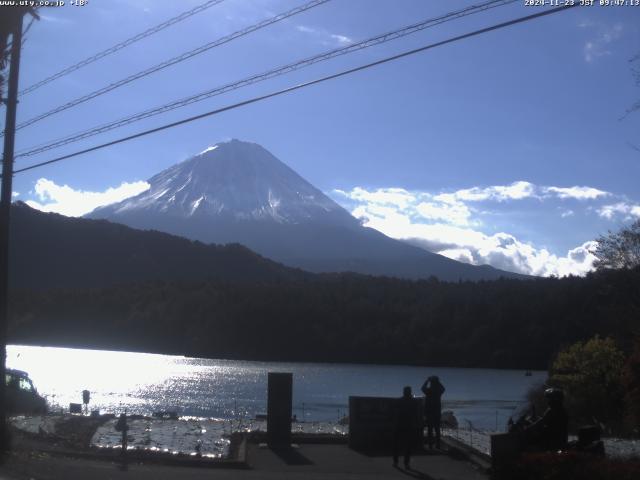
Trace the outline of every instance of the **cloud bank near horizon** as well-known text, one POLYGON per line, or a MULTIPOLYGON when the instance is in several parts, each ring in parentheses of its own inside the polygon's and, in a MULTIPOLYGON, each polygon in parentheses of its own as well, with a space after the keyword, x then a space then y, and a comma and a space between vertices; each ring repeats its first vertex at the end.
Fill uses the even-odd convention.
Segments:
MULTIPOLYGON (((508 209, 518 211, 521 207, 514 207, 518 202, 531 201, 537 211, 547 209, 560 220, 574 217, 578 208, 606 220, 629 220, 640 217, 640 206, 602 190, 586 186, 559 187, 555 186, 540 186, 524 181, 517 181, 507 185, 468 188, 449 192, 435 193, 394 188, 367 189, 358 186, 350 190, 334 190, 332 195, 366 226, 376 229, 389 236, 456 260, 477 265, 487 264, 500 269, 536 276, 549 276, 584 275, 593 269, 595 240, 588 239, 561 254, 551 252, 548 247, 538 246, 507 231, 491 231, 486 219, 514 216, 508 209), (571 209, 565 205, 571 201, 571 209)), ((592 239, 599 236, 594 231, 592 239)))

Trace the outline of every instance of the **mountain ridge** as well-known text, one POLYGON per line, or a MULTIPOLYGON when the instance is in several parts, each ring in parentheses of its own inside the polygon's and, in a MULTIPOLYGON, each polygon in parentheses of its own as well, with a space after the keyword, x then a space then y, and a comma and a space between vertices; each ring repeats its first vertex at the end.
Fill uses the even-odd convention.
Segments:
POLYGON ((335 202, 262 147, 254 143, 234 140, 209 147, 202 152, 155 175, 149 179, 150 189, 118 203, 101 207, 91 212, 90 216, 122 214, 131 209, 146 209, 153 212, 161 212, 166 215, 187 218, 196 215, 213 215, 241 220, 255 219, 270 220, 280 223, 300 223, 323 214, 337 214, 342 222, 356 227, 357 222, 335 202))
POLYGON ((310 277, 308 273, 287 267, 265 258, 239 244, 210 245, 157 231, 142 231, 109 221, 67 217, 59 214, 41 212, 19 201, 12 205, 10 239, 10 280, 12 288, 45 288, 100 287, 154 280, 191 281, 214 280, 218 281, 255 283, 298 280, 310 277))
POLYGON ((140 229, 153 229, 208 243, 239 243, 268 258, 295 268, 301 268, 315 273, 352 271, 357 273, 390 276, 413 279, 435 276, 445 281, 497 279, 501 277, 524 278, 524 276, 490 267, 465 264, 388 237, 376 230, 365 227, 347 211, 258 144, 234 140, 209 147, 202 152, 149 178, 150 189, 117 203, 99 208, 88 214, 87 218, 101 218, 140 229))

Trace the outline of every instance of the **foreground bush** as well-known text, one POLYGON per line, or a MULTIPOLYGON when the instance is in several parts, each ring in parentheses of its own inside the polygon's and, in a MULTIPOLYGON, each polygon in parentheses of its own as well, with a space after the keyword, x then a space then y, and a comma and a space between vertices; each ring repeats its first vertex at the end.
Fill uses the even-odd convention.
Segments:
POLYGON ((574 429, 583 424, 599 424, 609 433, 619 431, 622 418, 624 389, 622 383, 622 373, 625 359, 623 352, 619 350, 614 339, 595 337, 585 342, 577 342, 558 354, 550 370, 549 384, 565 390, 565 403, 574 429))

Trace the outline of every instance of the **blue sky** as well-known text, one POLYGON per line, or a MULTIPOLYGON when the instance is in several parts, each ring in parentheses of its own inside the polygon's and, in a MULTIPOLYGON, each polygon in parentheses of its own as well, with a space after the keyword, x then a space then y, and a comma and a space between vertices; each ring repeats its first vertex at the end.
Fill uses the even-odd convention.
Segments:
MULTIPOLYGON (((591 267, 592 239, 640 217, 640 149, 640 112, 623 115, 640 97, 633 75, 631 58, 640 53, 640 7, 580 7, 405 58, 382 66, 14 177, 15 197, 45 210, 75 215, 139 191, 147 178, 219 141, 236 138, 259 143, 370 226, 457 259, 541 275, 583 273, 591 267)), ((446 0, 334 0, 176 65, 17 132, 18 151, 284 64, 479 2, 446 0)), ((226 1, 21 98, 19 122, 181 53, 304 3, 278 0, 226 1)), ((20 82, 22 89, 61 69, 205 1, 91 0, 85 7, 47 8, 29 32, 23 51, 20 82)), ((541 10, 516 3, 454 21, 360 52, 354 53, 32 157, 17 159, 17 168, 106 141, 499 22, 541 10)))

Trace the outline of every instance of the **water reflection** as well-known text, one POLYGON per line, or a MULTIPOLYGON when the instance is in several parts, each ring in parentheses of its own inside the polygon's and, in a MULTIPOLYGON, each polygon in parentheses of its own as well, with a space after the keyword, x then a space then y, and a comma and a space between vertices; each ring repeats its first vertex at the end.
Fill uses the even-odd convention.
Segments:
POLYGON ((546 379, 546 372, 535 372, 527 378, 522 371, 370 365, 252 362, 187 358, 178 356, 63 348, 16 346, 7 346, 7 363, 9 367, 27 371, 38 389, 55 406, 67 408, 70 402, 81 403, 83 388, 91 391, 90 408, 112 413, 126 412, 151 416, 155 411, 176 411, 182 416, 231 420, 253 420, 255 415, 266 412, 266 384, 268 371, 291 371, 294 375, 293 406, 297 418, 305 421, 334 422, 347 413, 349 395, 399 396, 403 385, 410 385, 417 391, 427 375, 438 375, 446 383, 447 391, 443 399, 444 408, 453 410, 460 421, 469 421, 479 428, 493 428, 504 425, 513 409, 522 403, 529 387, 546 379))

